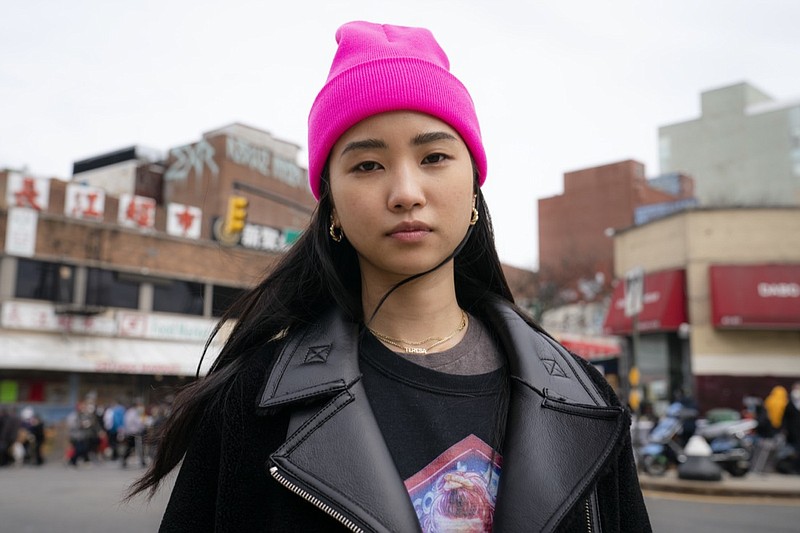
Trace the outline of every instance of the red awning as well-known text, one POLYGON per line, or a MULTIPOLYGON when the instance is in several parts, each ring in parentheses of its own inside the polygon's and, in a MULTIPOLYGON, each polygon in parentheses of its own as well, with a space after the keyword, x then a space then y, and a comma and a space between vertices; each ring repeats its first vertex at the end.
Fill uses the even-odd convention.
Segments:
POLYGON ((800 264, 762 264, 758 265, 713 265, 709 267, 712 320, 713 326, 721 328, 800 329, 800 264))
MULTIPOLYGON (((638 328, 640 332, 676 331, 681 324, 687 322, 685 290, 685 273, 683 269, 650 273, 644 276, 643 289, 643 308, 638 318, 638 328)), ((632 317, 625 317, 624 284, 620 281, 617 285, 612 296, 612 300, 603 325, 604 333, 620 335, 632 333, 633 327, 632 317)))
POLYGON ((560 335, 556 334, 556 337, 564 347, 587 360, 599 360, 617 358, 621 353, 621 347, 617 338, 588 337, 573 335, 560 335))

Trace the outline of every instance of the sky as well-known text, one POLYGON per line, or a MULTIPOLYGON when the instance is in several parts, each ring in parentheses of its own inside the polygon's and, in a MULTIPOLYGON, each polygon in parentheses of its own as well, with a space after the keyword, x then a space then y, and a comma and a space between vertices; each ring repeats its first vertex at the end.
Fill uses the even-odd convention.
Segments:
POLYGON ((23 169, 34 175, 69 179, 74 161, 136 144, 163 151, 199 140, 204 132, 238 121, 302 146, 300 164, 306 167, 307 113, 327 75, 335 49, 334 31, 345 21, 360 20, 430 28, 450 59, 451 71, 468 87, 476 106, 489 163, 484 192, 493 219, 499 255, 504 263, 533 270, 538 266, 537 199, 562 194, 563 173, 632 158, 645 164, 648 177, 658 176, 658 127, 699 117, 700 92, 746 81, 780 101, 800 98, 800 3, 795 0, 522 0, 268 1, 144 0, 127 2, 34 0, 3 3, 0 37, 0 168, 23 169))

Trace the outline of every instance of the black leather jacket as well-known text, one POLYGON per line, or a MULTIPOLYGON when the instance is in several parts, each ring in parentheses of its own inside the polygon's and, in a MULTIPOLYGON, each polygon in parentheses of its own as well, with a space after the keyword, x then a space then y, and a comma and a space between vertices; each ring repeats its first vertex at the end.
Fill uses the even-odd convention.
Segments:
MULTIPOLYGON (((304 525, 303 514, 312 513, 293 495, 299 496, 353 531, 401 533, 421 530, 404 484, 397 472, 366 397, 358 366, 358 325, 345 320, 337 310, 332 310, 316 325, 283 339, 255 401, 254 425, 281 414, 288 419, 281 438, 274 430, 242 429, 234 420, 243 416, 232 410, 203 432, 200 444, 189 448, 162 525, 162 531, 188 531, 190 522, 204 530, 249 530, 249 526, 234 526, 247 513, 256 513, 248 523, 269 524, 261 530, 312 530, 304 525), (243 462, 257 464, 262 461, 276 483, 262 480, 266 473, 253 473, 241 467, 243 462), (247 460, 254 452, 237 444, 242 438, 268 450, 247 460), (215 484, 213 496, 198 499, 198 487, 215 484), (240 477, 224 480, 223 470, 233 468, 243 471, 240 477), (239 490, 248 477, 264 491, 256 498, 259 487, 239 490), (298 514, 279 521, 268 514, 298 514), (237 455, 236 466, 225 466, 231 454, 237 455), (240 497, 225 498, 222 492, 241 493, 240 497), (236 425, 220 434, 219 426, 236 425), (215 471, 213 461, 224 463, 215 471)), ((498 300, 490 303, 481 316, 500 341, 509 361, 510 397, 501 473, 494 519, 494 532, 609 531, 651 531, 632 459, 628 427, 630 419, 598 373, 547 336, 532 329, 511 306, 498 300)), ((240 391, 245 407, 251 401, 240 391)))

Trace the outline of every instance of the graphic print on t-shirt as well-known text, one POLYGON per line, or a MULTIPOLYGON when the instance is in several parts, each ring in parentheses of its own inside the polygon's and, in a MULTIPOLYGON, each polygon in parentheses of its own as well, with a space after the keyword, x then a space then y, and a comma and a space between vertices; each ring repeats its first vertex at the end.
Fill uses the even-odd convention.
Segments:
POLYGON ((483 533, 491 532, 499 477, 503 458, 493 451, 491 447, 475 435, 470 435, 448 449, 418 473, 407 479, 405 483, 418 517, 423 533, 436 533, 450 531, 483 533))

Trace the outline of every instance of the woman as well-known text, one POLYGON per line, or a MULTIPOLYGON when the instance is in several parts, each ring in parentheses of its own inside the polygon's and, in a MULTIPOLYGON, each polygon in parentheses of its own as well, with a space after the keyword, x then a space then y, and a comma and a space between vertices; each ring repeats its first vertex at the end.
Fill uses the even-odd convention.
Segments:
POLYGON ((631 455, 627 414, 597 372, 568 353, 515 308, 495 251, 490 221, 480 189, 486 177, 486 160, 471 97, 449 70, 448 59, 428 30, 358 22, 343 25, 337 33, 338 50, 327 81, 309 115, 309 174, 311 189, 319 203, 309 228, 270 275, 231 311, 239 320, 208 375, 178 396, 153 465, 133 490, 154 492, 167 474, 183 460, 162 524, 162 531, 328 531, 346 527, 353 531, 601 531, 646 531, 650 529, 631 455))

